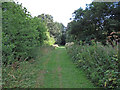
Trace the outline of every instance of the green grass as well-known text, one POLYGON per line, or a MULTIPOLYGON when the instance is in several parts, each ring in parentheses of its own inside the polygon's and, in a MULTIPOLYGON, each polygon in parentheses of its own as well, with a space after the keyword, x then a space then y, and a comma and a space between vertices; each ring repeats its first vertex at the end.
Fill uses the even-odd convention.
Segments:
POLYGON ((77 68, 76 68, 71 59, 67 53, 64 47, 59 47, 61 48, 56 48, 58 49, 48 51, 45 56, 38 56, 35 61, 36 62, 29 64, 31 63, 25 62, 21 63, 20 68, 17 70, 13 70, 9 68, 5 69, 6 71, 6 73, 11 72, 10 74, 15 76, 16 79, 13 79, 13 77, 8 75, 4 76, 4 79, 8 79, 7 80, 8 83, 5 82, 4 87, 20 87, 27 88, 25 87, 34 88, 94 88, 93 84, 87 79, 85 73, 81 70, 77 68))

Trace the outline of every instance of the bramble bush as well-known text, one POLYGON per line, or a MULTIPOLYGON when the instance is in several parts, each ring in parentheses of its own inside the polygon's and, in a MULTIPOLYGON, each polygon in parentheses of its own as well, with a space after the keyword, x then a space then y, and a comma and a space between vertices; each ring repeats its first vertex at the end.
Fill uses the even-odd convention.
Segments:
POLYGON ((120 88, 120 80, 119 78, 120 72, 118 72, 118 61, 117 48, 118 47, 114 48, 111 46, 104 46, 100 44, 102 43, 97 43, 96 45, 94 41, 93 40, 92 45, 74 45, 69 47, 71 48, 67 47, 68 54, 69 53, 71 57, 72 55, 72 58, 74 62, 77 66, 77 67, 81 68, 85 70, 88 78, 96 85, 100 87, 109 88, 120 88))

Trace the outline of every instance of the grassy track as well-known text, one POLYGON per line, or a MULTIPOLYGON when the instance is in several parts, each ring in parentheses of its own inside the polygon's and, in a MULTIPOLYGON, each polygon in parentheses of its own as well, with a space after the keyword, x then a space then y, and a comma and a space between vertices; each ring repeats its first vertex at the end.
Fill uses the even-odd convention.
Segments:
POLYGON ((93 88, 92 82, 91 84, 90 82, 85 76, 84 72, 80 71, 79 69, 75 68, 75 66, 70 59, 70 57, 68 56, 66 51, 64 47, 61 47, 53 51, 49 54, 42 58, 44 61, 42 65, 41 64, 40 62, 40 67, 42 67, 42 68, 39 72, 38 74, 37 83, 35 87, 40 88, 40 87, 45 88, 93 88))
POLYGON ((16 69, 18 70, 14 70, 11 68, 6 68, 8 74, 4 74, 4 75, 8 75, 3 78, 7 80, 6 81, 4 85, 4 87, 12 88, 16 87, 27 88, 92 88, 94 87, 92 83, 87 79, 83 71, 76 68, 74 64, 73 64, 71 59, 67 53, 65 48, 64 47, 60 47, 60 48, 53 50, 46 50, 48 49, 43 50, 45 55, 43 56, 42 57, 39 51, 38 54, 38 55, 34 63, 30 63, 26 62, 21 63, 20 68, 16 69))

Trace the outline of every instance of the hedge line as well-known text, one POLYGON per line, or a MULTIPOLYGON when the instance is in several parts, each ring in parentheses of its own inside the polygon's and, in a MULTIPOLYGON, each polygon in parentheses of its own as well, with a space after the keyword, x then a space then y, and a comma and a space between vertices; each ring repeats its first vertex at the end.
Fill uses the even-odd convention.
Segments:
POLYGON ((110 47, 112 46, 102 46, 100 43, 98 44, 93 43, 93 45, 75 45, 67 47, 67 50, 70 55, 70 57, 71 55, 74 62, 77 66, 77 67, 81 68, 86 71, 87 77, 96 85, 100 87, 111 88, 120 88, 120 80, 119 75, 120 77, 120 72, 118 72, 118 62, 117 47, 115 48, 110 47))

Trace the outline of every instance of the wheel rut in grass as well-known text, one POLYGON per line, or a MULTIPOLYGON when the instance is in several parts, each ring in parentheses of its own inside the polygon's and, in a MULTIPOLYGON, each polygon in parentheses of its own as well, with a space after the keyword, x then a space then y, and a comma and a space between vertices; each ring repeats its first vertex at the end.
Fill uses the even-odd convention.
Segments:
POLYGON ((49 61, 49 57, 48 57, 43 64, 43 70, 41 70, 38 72, 38 76, 36 84, 36 87, 40 87, 38 86, 43 87, 44 87, 44 79, 45 77, 44 76, 46 72, 45 68, 47 64, 49 61))
POLYGON ((56 62, 58 63, 57 72, 58 70, 57 74, 58 72, 59 85, 61 89, 63 87, 62 83, 63 85, 62 80, 62 75, 61 70, 62 72, 62 68, 59 63, 60 59, 61 60, 60 56, 61 58, 61 52, 58 52, 56 55, 56 62))
POLYGON ((62 88, 62 76, 61 71, 61 67, 58 66, 57 71, 58 69, 58 73, 59 83, 60 88, 62 88))

